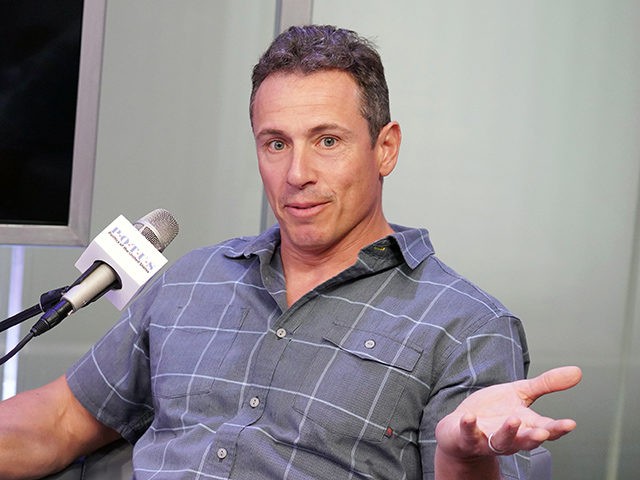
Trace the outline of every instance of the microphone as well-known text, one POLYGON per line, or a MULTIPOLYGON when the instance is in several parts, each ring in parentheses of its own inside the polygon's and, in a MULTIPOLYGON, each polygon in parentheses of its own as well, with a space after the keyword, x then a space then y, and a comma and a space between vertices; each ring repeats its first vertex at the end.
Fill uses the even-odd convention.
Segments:
POLYGON ((156 209, 146 215, 132 225, 122 214, 102 231, 90 244, 74 265, 83 273, 62 296, 59 302, 47 310, 31 329, 33 336, 39 335, 59 324, 65 318, 104 295, 121 311, 142 288, 168 261, 161 253, 176 236, 179 230, 178 223, 168 211, 163 209, 156 209))

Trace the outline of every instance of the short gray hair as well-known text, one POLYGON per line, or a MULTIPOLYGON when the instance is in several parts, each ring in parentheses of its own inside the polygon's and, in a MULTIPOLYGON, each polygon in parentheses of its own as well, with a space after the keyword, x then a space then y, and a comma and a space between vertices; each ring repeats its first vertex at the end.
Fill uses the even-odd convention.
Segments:
POLYGON ((350 74, 359 87, 361 95, 361 113, 368 123, 372 146, 376 142, 379 132, 390 120, 389 95, 381 59, 373 44, 353 31, 326 25, 292 26, 275 39, 253 68, 252 79, 252 90, 250 100, 250 116, 252 120, 255 96, 259 87, 268 76, 277 72, 285 72, 309 74, 324 70, 341 70, 350 74))

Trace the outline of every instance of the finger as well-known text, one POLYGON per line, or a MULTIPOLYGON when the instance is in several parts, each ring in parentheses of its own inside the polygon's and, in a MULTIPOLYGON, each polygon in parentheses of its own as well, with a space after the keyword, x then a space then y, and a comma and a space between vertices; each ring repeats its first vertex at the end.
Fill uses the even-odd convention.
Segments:
POLYGON ((524 387, 523 392, 528 398, 529 404, 533 403, 536 399, 543 395, 571 388, 579 383, 582 377, 582 372, 578 367, 572 366, 567 366, 549 370, 531 379, 523 381, 524 387))
POLYGON ((545 426, 539 427, 521 428, 518 432, 516 441, 522 450, 529 450, 535 448, 546 441, 551 441, 556 440, 570 432, 575 428, 576 424, 573 420, 567 419, 557 420, 548 422, 545 426))
POLYGON ((518 417, 508 417, 498 430, 487 436, 487 445, 489 450, 494 454, 502 455, 514 453, 520 449, 519 445, 515 443, 521 421, 518 417))
POLYGON ((460 417, 459 427, 462 439, 465 443, 470 444, 475 442, 481 433, 477 425, 477 418, 474 414, 470 413, 466 413, 460 417))
POLYGON ((478 424, 478 418, 473 413, 466 413, 460 418, 459 425, 460 438, 459 447, 466 455, 474 456, 490 454, 487 442, 487 437, 478 424))
POLYGON ((517 444, 520 450, 531 450, 539 446, 546 441, 550 439, 550 435, 548 430, 540 428, 527 429, 529 430, 519 432, 517 440, 517 444))
POLYGON ((555 440, 573 431, 576 427, 576 422, 571 419, 561 419, 559 420, 555 420, 545 425, 545 429, 549 432, 549 440, 555 440))

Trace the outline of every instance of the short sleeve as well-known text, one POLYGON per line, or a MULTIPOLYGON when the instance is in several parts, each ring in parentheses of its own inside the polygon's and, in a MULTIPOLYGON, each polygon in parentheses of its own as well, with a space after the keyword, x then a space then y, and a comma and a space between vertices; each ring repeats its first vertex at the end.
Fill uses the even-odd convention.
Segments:
POLYGON ((70 388, 81 404, 101 422, 119 432, 125 438, 133 444, 151 424, 154 414, 150 385, 150 370, 148 340, 148 324, 147 313, 159 287, 157 282, 153 287, 132 303, 119 320, 87 353, 68 369, 66 376, 70 388))
MULTIPOLYGON (((433 465, 436 447, 435 428, 440 419, 450 413, 471 393, 487 386, 522 379, 526 376, 529 360, 524 332, 520 321, 512 316, 500 316, 480 321, 470 327, 460 343, 447 357, 442 359, 429 401, 425 407, 420 428, 420 442, 424 479, 434 479, 433 465)), ((527 451, 511 456, 501 457, 501 472, 506 479, 528 479, 529 457, 527 451)))

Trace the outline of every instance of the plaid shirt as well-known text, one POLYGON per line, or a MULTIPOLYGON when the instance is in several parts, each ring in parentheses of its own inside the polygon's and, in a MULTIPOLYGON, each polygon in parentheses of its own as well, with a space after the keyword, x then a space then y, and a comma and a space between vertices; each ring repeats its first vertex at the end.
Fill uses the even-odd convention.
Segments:
MULTIPOLYGON (((521 322, 494 299, 448 268, 435 256, 426 231, 394 226, 396 233, 363 249, 355 264, 287 307, 277 226, 257 237, 241 238, 191 252, 177 262, 127 310, 118 324, 66 373, 69 384, 76 396, 99 420, 120 432, 128 441, 135 442, 134 463, 136 479, 406 479, 433 478, 434 430, 438 421, 475 390, 491 384, 523 378, 529 361, 521 322)), ((510 478, 527 478, 527 456, 503 457, 503 474, 510 478)))

